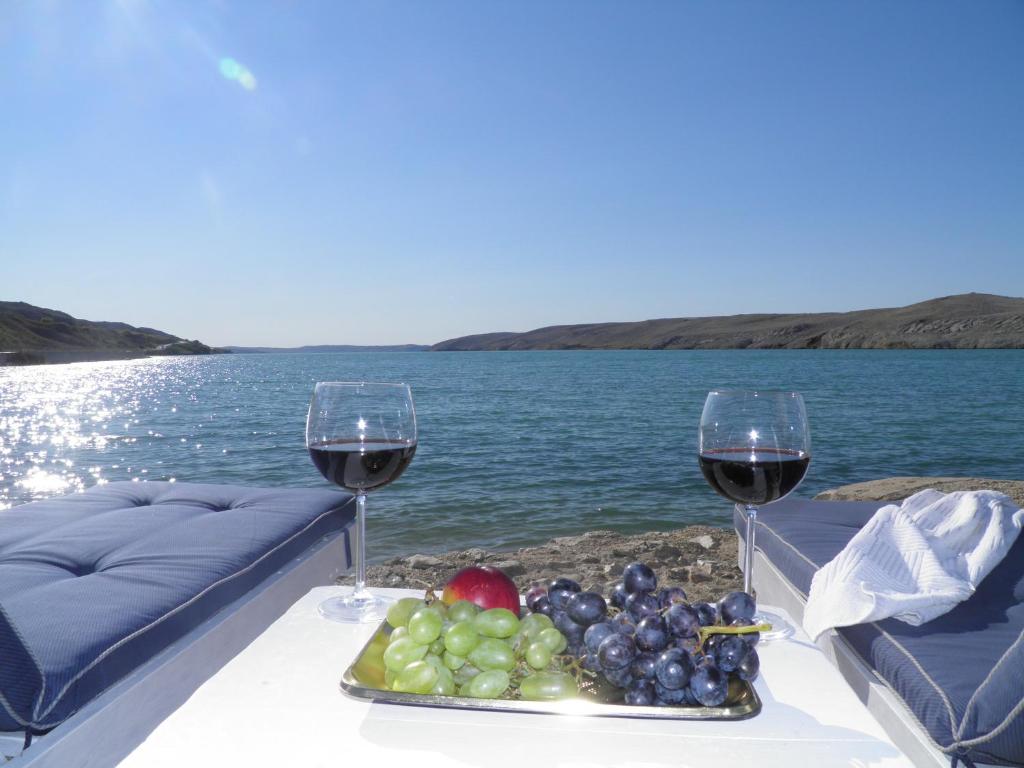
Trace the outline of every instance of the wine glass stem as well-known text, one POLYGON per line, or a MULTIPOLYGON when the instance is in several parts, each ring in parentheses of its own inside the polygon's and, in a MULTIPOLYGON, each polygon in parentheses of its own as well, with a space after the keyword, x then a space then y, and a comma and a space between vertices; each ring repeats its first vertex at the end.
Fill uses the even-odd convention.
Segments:
POLYGON ((746 534, 745 538, 746 544, 744 554, 744 592, 754 597, 752 585, 752 575, 755 546, 755 537, 757 510, 753 505, 745 505, 746 517, 746 534))
POLYGON ((366 577, 365 536, 365 517, 366 493, 358 493, 355 498, 356 502, 356 516, 355 521, 357 544, 355 553, 356 578, 354 596, 365 596, 367 592, 365 587, 366 577))

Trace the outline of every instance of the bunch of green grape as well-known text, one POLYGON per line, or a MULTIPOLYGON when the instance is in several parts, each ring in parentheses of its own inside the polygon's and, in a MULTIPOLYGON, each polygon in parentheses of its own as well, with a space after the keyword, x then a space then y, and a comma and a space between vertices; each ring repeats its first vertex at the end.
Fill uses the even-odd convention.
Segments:
POLYGON ((385 668, 385 683, 391 691, 491 699, 502 697, 532 700, 555 700, 575 696, 579 690, 575 677, 562 670, 562 656, 568 642, 547 616, 534 613, 522 618, 506 608, 481 609, 470 601, 460 600, 448 606, 437 600, 429 602, 415 598, 402 598, 389 608, 386 618, 392 629, 383 657, 385 668))

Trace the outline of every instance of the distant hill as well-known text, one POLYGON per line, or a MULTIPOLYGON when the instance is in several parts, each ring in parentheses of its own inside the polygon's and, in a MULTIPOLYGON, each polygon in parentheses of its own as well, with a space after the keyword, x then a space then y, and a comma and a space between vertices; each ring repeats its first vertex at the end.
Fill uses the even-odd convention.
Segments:
POLYGON ((1024 299, 976 293, 969 293, 935 299, 900 308, 878 309, 839 313, 789 314, 758 314, 553 326, 520 333, 504 332, 462 337, 441 342, 431 348, 436 351, 572 349, 795 349, 810 348, 833 349, 860 348, 906 349, 955 348, 1024 348, 1024 299))
POLYGON ((237 353, 326 353, 349 352, 417 352, 428 351, 432 348, 428 345, 405 344, 405 345, 364 346, 354 345, 313 345, 297 347, 253 347, 231 346, 225 348, 230 351, 237 353))
POLYGON ((152 355, 206 354, 222 352, 195 340, 187 340, 152 328, 134 327, 124 323, 81 320, 59 311, 37 307, 23 302, 0 302, 0 364, 24 364, 134 358, 152 355))

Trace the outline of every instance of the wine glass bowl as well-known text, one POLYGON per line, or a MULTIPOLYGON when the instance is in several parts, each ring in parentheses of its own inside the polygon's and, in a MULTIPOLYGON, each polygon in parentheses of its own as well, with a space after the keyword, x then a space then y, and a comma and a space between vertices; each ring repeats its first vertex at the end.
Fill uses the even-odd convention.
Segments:
POLYGON ((358 441, 334 441, 318 443, 309 446, 309 452, 314 465, 327 480, 354 493, 368 493, 398 479, 414 456, 416 448, 415 443, 400 442, 370 439, 358 441))
MULTIPOLYGON (((810 434, 803 397, 797 392, 729 390, 708 392, 700 422, 698 462, 705 479, 718 494, 744 507, 746 514, 746 535, 744 565, 744 591, 752 594, 752 574, 755 545, 757 506, 777 501, 795 490, 806 474, 811 458, 810 434)), ((791 634, 792 629, 781 617, 758 614, 755 621, 773 624, 773 633, 761 633, 764 640, 791 634)))
POLYGON ((412 460, 417 446, 417 427, 411 391, 406 384, 363 382, 318 382, 315 387, 307 418, 306 443, 313 464, 327 480, 356 495, 356 584, 352 594, 331 598, 319 604, 320 613, 329 619, 346 622, 368 622, 380 619, 388 601, 372 594, 365 588, 365 495, 398 479, 412 460))

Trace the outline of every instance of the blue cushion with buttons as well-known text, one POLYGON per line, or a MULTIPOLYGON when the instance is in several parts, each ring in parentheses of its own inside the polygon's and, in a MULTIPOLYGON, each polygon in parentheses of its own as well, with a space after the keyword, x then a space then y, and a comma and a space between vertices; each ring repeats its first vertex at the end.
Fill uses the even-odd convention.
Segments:
POLYGON ((124 483, 94 487, 81 494, 21 505, 0 513, 0 730, 44 731, 56 726, 99 693, 268 577, 326 535, 344 529, 348 555, 347 527, 355 515, 350 496, 328 489, 270 489, 179 483, 124 483))

